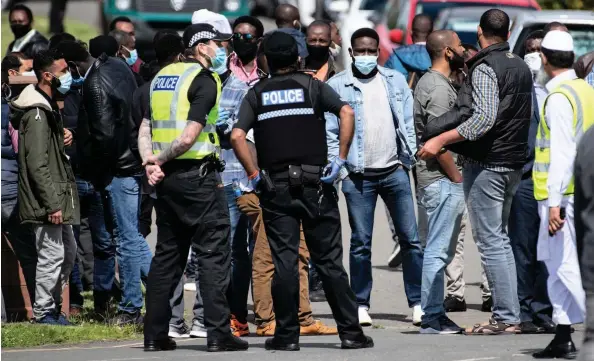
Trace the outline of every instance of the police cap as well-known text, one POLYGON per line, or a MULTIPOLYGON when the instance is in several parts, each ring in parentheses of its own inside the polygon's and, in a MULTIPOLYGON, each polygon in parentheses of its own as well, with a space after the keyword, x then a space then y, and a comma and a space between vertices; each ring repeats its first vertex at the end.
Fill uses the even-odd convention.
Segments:
POLYGON ((216 41, 229 41, 233 34, 224 34, 215 29, 212 25, 203 23, 189 25, 185 30, 183 34, 183 42, 186 48, 191 48, 200 42, 203 42, 211 40, 216 41))
POLYGON ((296 40, 290 35, 280 31, 276 31, 269 35, 264 43, 264 53, 271 69, 281 69, 295 64, 298 60, 298 48, 296 40))

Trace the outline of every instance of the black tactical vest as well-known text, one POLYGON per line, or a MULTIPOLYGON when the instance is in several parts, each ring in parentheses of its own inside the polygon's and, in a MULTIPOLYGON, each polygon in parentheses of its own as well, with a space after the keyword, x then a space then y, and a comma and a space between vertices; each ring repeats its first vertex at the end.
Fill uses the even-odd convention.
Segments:
POLYGON ((324 114, 319 110, 317 98, 318 94, 316 80, 309 75, 300 73, 292 73, 261 80, 253 88, 258 106, 254 110, 257 121, 254 127, 254 134, 259 166, 263 169, 278 171, 286 170, 289 165, 311 165, 324 166, 327 162, 327 146, 324 114))
POLYGON ((501 166, 516 169, 522 168, 528 157, 528 137, 532 106, 532 98, 533 82, 532 75, 528 67, 522 59, 510 52, 508 42, 488 46, 467 62, 470 71, 459 93, 455 106, 449 111, 441 116, 434 119, 428 124, 422 139, 424 141, 445 131, 453 129, 471 117, 473 113, 472 104, 472 77, 474 69, 480 64, 485 63, 493 69, 497 77, 499 96, 498 114, 493 128, 481 138, 475 141, 465 141, 448 146, 447 148, 466 157, 494 166, 501 166))

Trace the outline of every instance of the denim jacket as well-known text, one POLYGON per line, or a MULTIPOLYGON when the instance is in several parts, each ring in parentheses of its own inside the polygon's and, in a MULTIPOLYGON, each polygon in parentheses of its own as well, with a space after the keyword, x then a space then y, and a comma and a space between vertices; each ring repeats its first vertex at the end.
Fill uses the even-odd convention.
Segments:
MULTIPOLYGON (((394 70, 378 66, 378 76, 382 77, 388 96, 397 136, 398 152, 398 158, 405 167, 409 169, 414 165, 414 155, 417 150, 413 116, 413 96, 403 75, 394 70)), ((361 90, 355 86, 352 70, 349 66, 347 69, 331 78, 328 83, 339 95, 341 99, 346 102, 353 108, 355 115, 355 129, 353 139, 347 159, 346 168, 341 173, 341 179, 347 176, 348 172, 363 173, 365 168, 364 159, 364 123, 363 104, 361 90)), ((326 112, 326 129, 329 157, 329 161, 333 161, 338 156, 339 148, 339 119, 332 114, 326 112)))

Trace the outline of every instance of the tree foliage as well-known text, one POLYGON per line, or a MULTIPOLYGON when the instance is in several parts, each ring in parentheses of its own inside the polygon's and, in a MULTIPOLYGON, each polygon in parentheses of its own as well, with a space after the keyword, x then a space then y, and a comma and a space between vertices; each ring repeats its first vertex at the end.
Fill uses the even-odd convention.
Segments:
POLYGON ((585 10, 594 10, 594 0, 537 0, 543 9, 562 9, 585 10))

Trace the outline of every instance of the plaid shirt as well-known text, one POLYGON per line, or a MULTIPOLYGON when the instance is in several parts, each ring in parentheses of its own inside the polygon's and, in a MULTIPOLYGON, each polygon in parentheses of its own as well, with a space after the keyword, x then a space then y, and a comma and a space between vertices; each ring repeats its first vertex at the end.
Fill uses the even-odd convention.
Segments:
MULTIPOLYGON (((230 114, 229 119, 220 119, 217 122, 217 128, 227 134, 232 130, 233 126, 237 121, 237 117, 241 103, 245 95, 250 88, 248 84, 231 74, 224 84, 219 103, 219 110, 227 110, 230 114)), ((238 179, 240 183, 240 188, 244 191, 251 191, 251 184, 243 167, 235 155, 233 149, 222 149, 221 154, 222 158, 226 163, 225 169, 222 174, 223 185, 227 185, 232 184, 233 179, 238 179)))
MULTIPOLYGON (((475 141, 479 139, 492 129, 496 121, 499 108, 499 93, 497 77, 493 69, 484 63, 477 66, 472 74, 472 93, 474 114, 468 120, 460 125, 457 129, 461 136, 470 141, 475 141)), ((477 161, 467 157, 459 156, 458 160, 459 164, 474 164, 486 169, 497 172, 505 172, 514 170, 506 167, 495 166, 477 161)))
POLYGON ((587 83, 594 87, 594 67, 591 72, 587 75, 585 79, 587 83))

